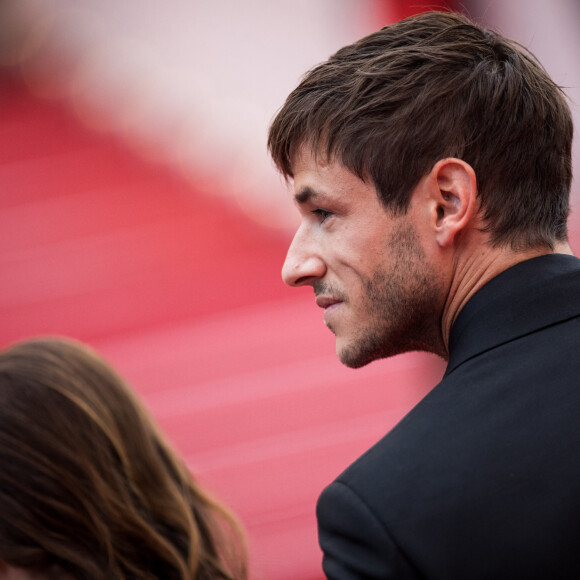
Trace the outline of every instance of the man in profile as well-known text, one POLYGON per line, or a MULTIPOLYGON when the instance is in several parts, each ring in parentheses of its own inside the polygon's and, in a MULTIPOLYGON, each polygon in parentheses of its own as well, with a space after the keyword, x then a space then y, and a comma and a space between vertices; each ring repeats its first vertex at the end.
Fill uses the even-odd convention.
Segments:
POLYGON ((288 98, 271 126, 268 145, 277 167, 293 184, 301 219, 283 268, 283 279, 291 286, 312 286, 328 327, 335 335, 338 357, 348 367, 360 367, 374 360, 417 349, 436 353, 448 361, 443 380, 391 431, 323 491, 317 509, 324 570, 330 580, 389 578, 457 580, 580 579, 580 261, 572 255, 567 236, 571 174, 572 119, 564 94, 530 53, 510 40, 482 28, 459 14, 430 12, 398 22, 338 51, 327 61, 312 69, 288 98))

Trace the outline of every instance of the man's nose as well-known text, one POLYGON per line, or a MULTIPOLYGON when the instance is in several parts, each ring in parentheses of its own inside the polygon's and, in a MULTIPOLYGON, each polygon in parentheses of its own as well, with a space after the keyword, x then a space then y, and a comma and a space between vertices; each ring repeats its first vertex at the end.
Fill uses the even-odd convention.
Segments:
POLYGON ((312 240, 308 240, 306 235, 299 229, 294 238, 289 248, 282 270, 282 279, 287 285, 296 287, 311 284, 325 275, 326 271, 326 265, 312 240))

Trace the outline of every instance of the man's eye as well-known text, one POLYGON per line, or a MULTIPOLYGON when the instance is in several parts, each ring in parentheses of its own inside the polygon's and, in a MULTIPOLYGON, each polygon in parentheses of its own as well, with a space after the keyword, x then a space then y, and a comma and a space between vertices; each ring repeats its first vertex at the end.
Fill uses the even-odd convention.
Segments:
POLYGON ((316 209, 311 212, 319 217, 321 223, 325 221, 326 219, 332 215, 332 213, 326 210, 319 208, 316 209))

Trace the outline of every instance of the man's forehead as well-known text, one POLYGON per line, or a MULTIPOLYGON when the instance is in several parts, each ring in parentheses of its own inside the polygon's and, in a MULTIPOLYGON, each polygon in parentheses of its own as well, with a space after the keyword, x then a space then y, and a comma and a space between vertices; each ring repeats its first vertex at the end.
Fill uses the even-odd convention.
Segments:
POLYGON ((294 200, 298 206, 306 206, 310 204, 324 204, 359 200, 366 196, 364 192, 372 195, 373 199, 378 196, 372 182, 364 181, 336 159, 330 161, 323 155, 318 155, 310 148, 304 147, 295 157, 293 180, 294 200))
POLYGON ((292 164, 293 174, 294 197, 295 201, 298 205, 303 205, 309 202, 316 202, 325 197, 324 193, 325 175, 326 171, 336 164, 332 162, 328 162, 325 157, 308 146, 303 145, 294 155, 292 164))
POLYGON ((291 158, 291 162, 292 172, 295 178, 297 173, 306 170, 323 169, 336 162, 335 160, 329 158, 327 153, 319 148, 315 149, 308 143, 303 143, 295 150, 291 158))

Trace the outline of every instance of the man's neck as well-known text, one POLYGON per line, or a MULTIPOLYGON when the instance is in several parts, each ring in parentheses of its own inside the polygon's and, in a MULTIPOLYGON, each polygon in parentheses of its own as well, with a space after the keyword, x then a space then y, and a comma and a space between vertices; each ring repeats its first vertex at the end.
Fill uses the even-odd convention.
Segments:
POLYGON ((536 257, 549 254, 573 254, 568 242, 557 242, 553 250, 544 247, 519 251, 515 251, 510 248, 503 247, 490 249, 489 245, 480 252, 470 252, 464 260, 460 255, 455 263, 453 276, 442 316, 442 333, 447 359, 448 353, 448 345, 450 330, 460 312, 474 294, 492 279, 509 268, 523 261, 536 257))

